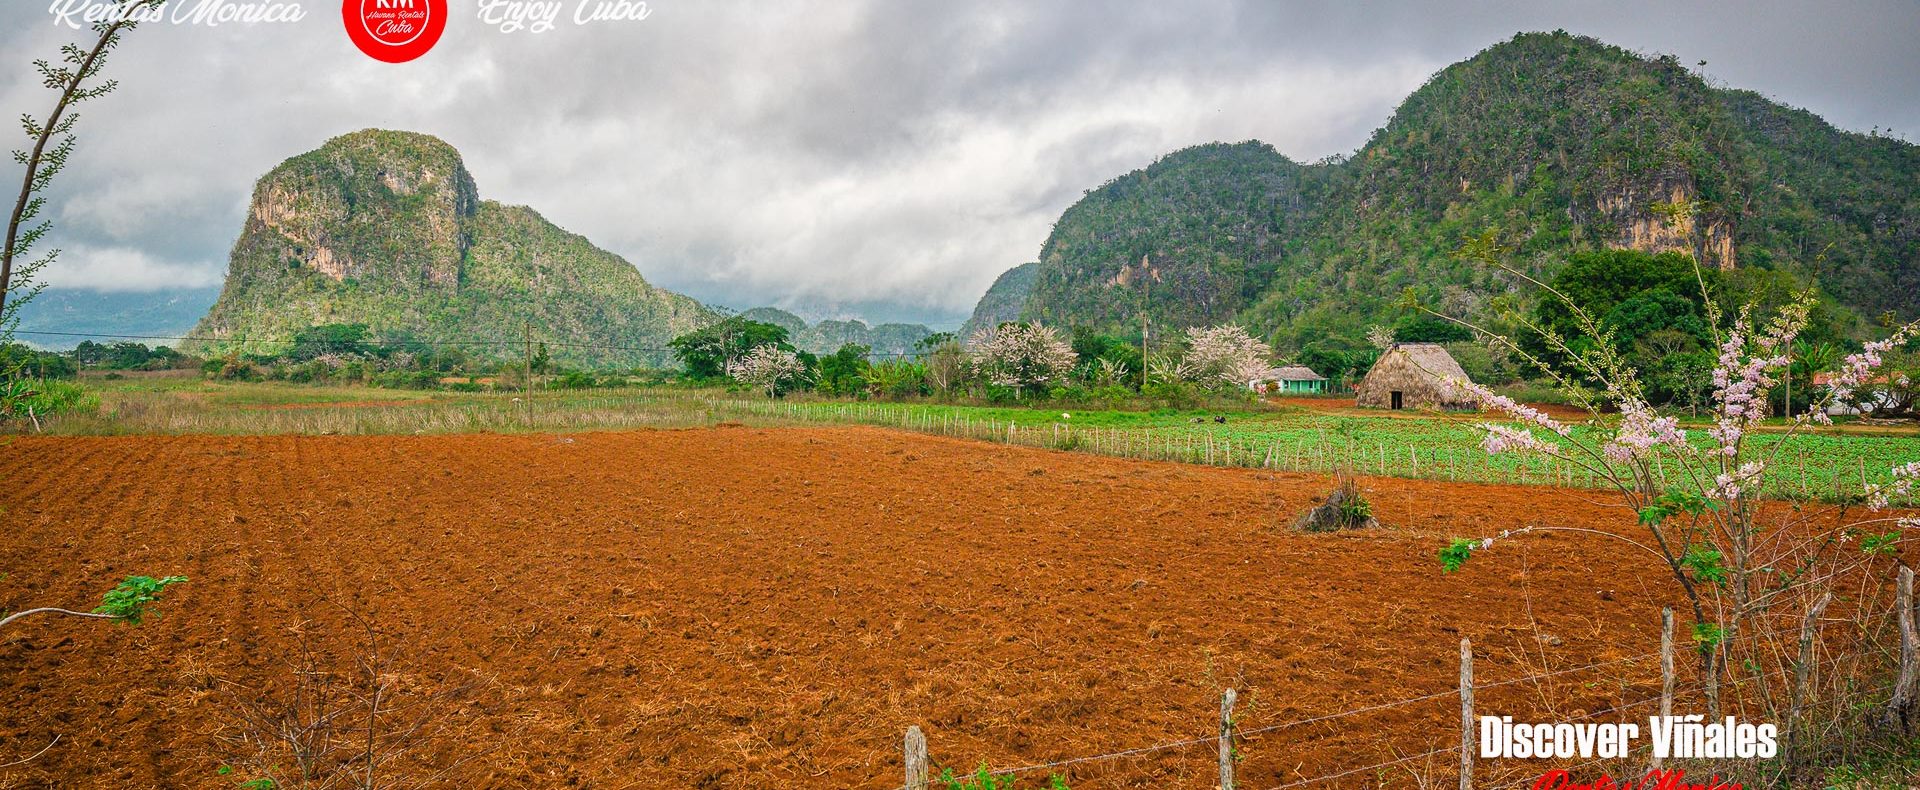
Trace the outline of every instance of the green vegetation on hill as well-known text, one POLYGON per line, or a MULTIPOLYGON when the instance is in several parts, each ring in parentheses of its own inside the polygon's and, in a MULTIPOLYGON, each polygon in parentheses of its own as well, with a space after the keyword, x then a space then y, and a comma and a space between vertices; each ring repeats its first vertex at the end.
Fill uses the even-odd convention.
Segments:
POLYGON ((482 201, 456 150, 436 138, 415 133, 369 130, 334 138, 318 149, 287 160, 260 180, 242 233, 233 250, 225 289, 194 335, 219 339, 189 345, 188 351, 210 356, 235 351, 272 354, 274 344, 250 341, 288 339, 301 329, 324 324, 365 324, 376 336, 403 332, 424 343, 461 343, 478 358, 517 358, 523 350, 517 343, 531 327, 551 347, 554 358, 578 364, 658 364, 669 358, 666 341, 714 319, 710 311, 691 299, 650 285, 630 263, 547 221, 532 209, 482 201))
POLYGON ((768 307, 759 307, 739 312, 738 317, 746 320, 775 325, 787 330, 789 336, 795 336, 807 327, 806 321, 793 313, 778 308, 768 307))
POLYGON ((970 317, 956 335, 964 342, 980 330, 995 327, 1004 322, 1020 320, 1040 265, 1036 262, 1029 262, 1015 267, 999 275, 979 301, 970 317))
MULTIPOLYGON (((1491 231, 1526 269, 1548 278, 1574 253, 1620 247, 1690 253, 1710 269, 1731 269, 1725 288, 1762 299, 1812 284, 1837 299, 1835 325, 1858 328, 1857 316, 1920 316, 1920 217, 1920 147, 1888 138, 1838 131, 1810 113, 1781 106, 1752 93, 1712 87, 1670 56, 1649 58, 1583 37, 1559 33, 1519 35, 1439 72, 1411 96, 1354 156, 1302 166, 1259 142, 1189 148, 1097 188, 1063 214, 1045 244, 1020 317, 1137 337, 1143 299, 1156 326, 1184 327, 1236 320, 1287 349, 1354 349, 1371 326, 1399 323, 1395 302, 1405 289, 1445 312, 1484 320, 1533 298, 1511 276, 1453 255, 1464 237, 1491 231)), ((998 284, 989 295, 997 306, 1022 301, 998 284)))
POLYGON ((1109 330, 1137 327, 1144 293, 1155 324, 1202 325, 1230 320, 1272 281, 1285 253, 1285 240, 1299 232, 1317 185, 1302 183, 1303 169, 1262 142, 1212 144, 1176 151, 1151 166, 1108 182, 1068 209, 1043 245, 1024 315, 1109 330))

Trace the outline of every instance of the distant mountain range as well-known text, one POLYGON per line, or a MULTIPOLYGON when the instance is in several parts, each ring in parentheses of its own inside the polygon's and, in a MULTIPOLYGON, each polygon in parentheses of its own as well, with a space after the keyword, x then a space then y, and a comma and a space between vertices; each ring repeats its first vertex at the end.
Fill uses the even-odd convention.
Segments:
POLYGON ((143 336, 138 342, 148 345, 177 346, 179 341, 166 339, 186 336, 221 293, 218 287, 138 292, 107 292, 83 289, 49 288, 22 308, 18 339, 42 348, 68 349, 85 340, 107 343, 118 342, 128 335, 143 336))
POLYGON ((1394 323, 1394 301, 1406 289, 1456 315, 1485 316, 1508 293, 1531 297, 1511 276, 1452 256, 1464 236, 1493 229, 1521 267, 1546 276, 1572 251, 1609 247, 1688 251, 1753 293, 1812 283, 1863 318, 1920 316, 1920 148, 1896 139, 1839 131, 1813 115, 1750 92, 1713 87, 1669 56, 1649 58, 1587 38, 1558 33, 1520 35, 1438 73, 1408 98, 1357 154, 1309 165, 1294 162, 1264 143, 1212 144, 1182 150, 1095 189, 1061 215, 1036 262, 1012 270, 982 298, 970 326, 1017 316, 1136 337, 1143 310, 1159 328, 1237 321, 1287 348, 1331 337, 1359 343, 1370 325, 1394 323))
POLYGON ((823 320, 810 325, 797 315, 777 308, 761 307, 741 312, 740 317, 784 327, 796 348, 816 354, 830 354, 848 344, 866 345, 875 357, 895 357, 914 354, 918 342, 934 333, 929 327, 919 324, 887 323, 871 326, 860 320, 823 320))

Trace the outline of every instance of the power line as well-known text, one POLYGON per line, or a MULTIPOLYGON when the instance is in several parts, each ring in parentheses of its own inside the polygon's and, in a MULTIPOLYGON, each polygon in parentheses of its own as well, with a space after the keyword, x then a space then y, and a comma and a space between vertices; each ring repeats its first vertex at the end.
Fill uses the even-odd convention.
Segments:
MULTIPOLYGON (((250 344, 333 345, 338 341, 322 339, 255 338, 249 337, 170 336, 131 334, 75 332, 44 330, 16 330, 14 334, 27 335, 136 340, 192 341, 218 343, 250 344)), ((642 346, 551 340, 537 341, 550 347, 627 351, 654 353, 672 353, 674 348, 658 346, 642 346)), ((524 340, 433 340, 407 339, 404 344, 434 346, 474 346, 519 347, 524 340)), ((868 352, 869 357, 918 357, 918 352, 868 352)))

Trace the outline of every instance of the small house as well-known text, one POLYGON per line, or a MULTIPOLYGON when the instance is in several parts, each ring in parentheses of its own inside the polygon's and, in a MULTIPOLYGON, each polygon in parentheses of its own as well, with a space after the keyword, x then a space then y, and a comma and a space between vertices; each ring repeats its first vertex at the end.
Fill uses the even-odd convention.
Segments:
POLYGON ((1290 365, 1270 369, 1248 383, 1250 389, 1263 394, 1318 394, 1327 392, 1327 379, 1304 365, 1290 365))
POLYGON ((1474 411, 1480 408, 1471 393, 1449 383, 1449 379, 1468 382, 1466 372, 1442 345, 1433 343, 1395 343, 1383 353, 1356 388, 1356 405, 1364 408, 1474 411))
MULTIPOLYGON (((1855 416, 1886 412, 1899 412, 1903 405, 1895 390, 1904 389, 1907 382, 1903 379, 1897 382, 1886 374, 1871 376, 1862 386, 1854 390, 1849 398, 1830 403, 1825 412, 1831 416, 1855 416)), ((1815 373, 1811 380, 1815 388, 1815 393, 1794 393, 1795 397, 1803 401, 1820 397, 1819 393, 1831 386, 1832 373, 1815 373)))

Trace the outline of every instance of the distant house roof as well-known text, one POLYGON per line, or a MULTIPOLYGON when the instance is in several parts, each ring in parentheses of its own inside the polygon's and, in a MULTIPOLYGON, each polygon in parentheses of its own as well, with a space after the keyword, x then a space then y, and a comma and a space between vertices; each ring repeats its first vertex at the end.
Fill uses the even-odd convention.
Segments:
POLYGON ((1323 381, 1328 380, 1304 365, 1289 365, 1272 369, 1264 376, 1264 380, 1283 381, 1323 381))
MULTIPOLYGON (((1813 386, 1829 386, 1832 380, 1834 374, 1827 372, 1815 373, 1812 379, 1813 386)), ((1869 378, 1866 383, 1872 385, 1884 385, 1889 383, 1893 380, 1886 374, 1878 374, 1869 378)))

